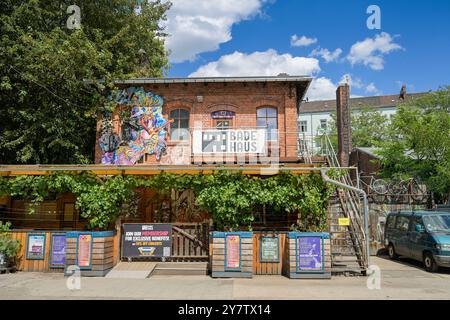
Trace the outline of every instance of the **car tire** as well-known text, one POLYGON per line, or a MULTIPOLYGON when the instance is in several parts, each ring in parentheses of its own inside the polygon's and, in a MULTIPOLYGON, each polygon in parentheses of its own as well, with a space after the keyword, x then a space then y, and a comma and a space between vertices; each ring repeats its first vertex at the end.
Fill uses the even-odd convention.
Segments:
POLYGON ((396 252, 393 244, 391 242, 388 247, 388 252, 389 258, 393 260, 398 259, 399 256, 398 256, 396 252))
POLYGON ((437 272, 439 268, 434 259, 433 255, 429 252, 425 252, 423 256, 423 261, 424 267, 427 272, 437 272))

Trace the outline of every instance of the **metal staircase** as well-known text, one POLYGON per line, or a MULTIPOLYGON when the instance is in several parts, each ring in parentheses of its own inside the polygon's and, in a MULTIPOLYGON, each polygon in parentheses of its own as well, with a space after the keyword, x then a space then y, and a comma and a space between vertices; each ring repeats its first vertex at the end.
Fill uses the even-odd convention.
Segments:
POLYGON ((364 202, 360 200, 362 194, 353 184, 349 172, 346 168, 339 170, 341 168, 335 151, 328 136, 324 135, 321 139, 321 150, 322 156, 326 157, 328 166, 332 168, 337 168, 336 176, 331 178, 340 184, 330 202, 329 218, 332 254, 332 273, 354 273, 365 274, 369 263, 369 249, 367 245, 368 238, 367 229, 367 211, 364 210, 364 202), (349 218, 349 226, 339 224, 339 218, 349 218))

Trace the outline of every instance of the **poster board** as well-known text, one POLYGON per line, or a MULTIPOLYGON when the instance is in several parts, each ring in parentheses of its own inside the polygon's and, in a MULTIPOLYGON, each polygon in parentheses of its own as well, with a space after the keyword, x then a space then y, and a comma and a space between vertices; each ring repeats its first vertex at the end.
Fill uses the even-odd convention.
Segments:
POLYGON ((277 236, 261 236, 260 239, 260 262, 279 262, 280 260, 279 245, 279 237, 277 236))
POLYGON ((297 237, 297 272, 323 272, 323 239, 320 237, 307 236, 303 237, 297 237))
POLYGON ((50 263, 49 267, 52 268, 63 268, 65 267, 66 255, 66 235, 64 234, 52 234, 51 237, 50 261, 50 263))
POLYGON ((122 258, 143 258, 147 257, 152 258, 163 258, 171 256, 172 242, 172 224, 123 224, 122 253, 122 258))
POLYGON ((83 233, 78 235, 77 242, 77 264, 80 269, 87 269, 91 268, 92 264, 92 256, 93 238, 92 234, 83 233))
POLYGON ((193 131, 192 149, 194 154, 266 154, 266 129, 254 129, 250 130, 244 129, 237 130, 233 129, 221 130, 210 130, 212 129, 202 130, 197 129, 193 131))
POLYGON ((231 271, 236 270, 241 270, 241 239, 240 235, 234 234, 236 235, 227 235, 225 241, 225 270, 231 271))
POLYGON ((27 244, 26 259, 31 260, 44 260, 45 256, 45 252, 46 234, 44 233, 40 234, 36 233, 31 233, 27 234, 27 244))

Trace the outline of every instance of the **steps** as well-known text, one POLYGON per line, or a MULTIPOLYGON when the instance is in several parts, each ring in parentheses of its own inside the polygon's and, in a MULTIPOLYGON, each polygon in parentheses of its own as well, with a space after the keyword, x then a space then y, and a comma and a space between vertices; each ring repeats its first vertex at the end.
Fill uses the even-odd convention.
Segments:
POLYGON ((155 267, 149 277, 156 275, 187 275, 185 276, 194 275, 208 275, 208 262, 160 262, 162 263, 157 263, 155 267))

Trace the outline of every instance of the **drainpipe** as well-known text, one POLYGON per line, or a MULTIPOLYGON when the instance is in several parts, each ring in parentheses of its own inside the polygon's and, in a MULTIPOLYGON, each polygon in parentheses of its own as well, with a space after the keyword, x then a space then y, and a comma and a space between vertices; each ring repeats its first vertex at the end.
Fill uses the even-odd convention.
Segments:
POLYGON ((370 266, 370 253, 369 236, 369 232, 368 225, 369 221, 368 206, 368 202, 367 195, 365 191, 352 186, 347 185, 338 181, 333 180, 327 176, 327 172, 331 169, 329 168, 321 168, 320 172, 322 177, 325 181, 343 188, 351 190, 363 195, 364 218, 365 227, 364 227, 366 243, 367 265, 367 267, 370 266))

